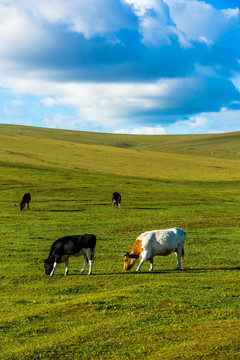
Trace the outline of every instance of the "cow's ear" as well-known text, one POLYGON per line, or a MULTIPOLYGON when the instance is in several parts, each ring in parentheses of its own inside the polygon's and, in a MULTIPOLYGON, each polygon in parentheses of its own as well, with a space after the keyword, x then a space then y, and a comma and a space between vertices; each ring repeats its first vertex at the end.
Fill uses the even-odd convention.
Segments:
POLYGON ((129 257, 129 252, 128 252, 123 255, 121 256, 125 257, 129 257))

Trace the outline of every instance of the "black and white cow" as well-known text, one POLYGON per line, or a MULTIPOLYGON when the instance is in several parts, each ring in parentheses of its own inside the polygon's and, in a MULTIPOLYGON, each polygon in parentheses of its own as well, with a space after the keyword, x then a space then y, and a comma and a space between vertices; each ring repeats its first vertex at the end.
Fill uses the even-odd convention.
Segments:
POLYGON ((121 196, 118 192, 114 192, 112 196, 112 209, 113 207, 117 208, 118 205, 120 209, 121 207, 121 196))
POLYGON ((57 266, 60 263, 65 262, 65 275, 68 275, 69 257, 72 256, 77 256, 84 255, 84 260, 83 267, 79 275, 83 274, 83 273, 88 263, 89 263, 89 270, 88 275, 92 274, 93 263, 96 244, 96 236, 92 234, 85 234, 83 235, 76 235, 63 237, 57 240, 52 244, 48 258, 44 261, 45 273, 51 277, 53 276, 57 266))

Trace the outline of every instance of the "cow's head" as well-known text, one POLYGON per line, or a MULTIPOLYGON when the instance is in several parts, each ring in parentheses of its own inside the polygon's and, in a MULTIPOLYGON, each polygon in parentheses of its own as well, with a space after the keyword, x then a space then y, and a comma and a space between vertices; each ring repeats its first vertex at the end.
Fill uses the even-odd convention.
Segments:
POLYGON ((25 204, 24 203, 20 203, 19 206, 19 210, 22 211, 24 210, 24 206, 25 204))
POLYGON ((53 262, 48 259, 47 258, 44 262, 45 272, 46 275, 50 275, 53 268, 53 262))
POLYGON ((122 256, 124 256, 124 270, 130 270, 134 265, 136 261, 136 259, 140 256, 138 256, 134 254, 129 254, 129 252, 128 252, 122 256))

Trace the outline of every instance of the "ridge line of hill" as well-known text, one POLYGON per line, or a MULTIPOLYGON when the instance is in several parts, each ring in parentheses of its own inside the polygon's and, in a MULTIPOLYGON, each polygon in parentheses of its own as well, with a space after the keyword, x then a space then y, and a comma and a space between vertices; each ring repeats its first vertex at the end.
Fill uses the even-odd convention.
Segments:
POLYGON ((140 150, 148 150, 156 152, 161 152, 188 155, 204 156, 231 159, 240 159, 240 131, 236 132, 212 134, 190 135, 147 135, 117 134, 90 132, 69 130, 54 129, 26 126, 0 124, 0 133, 15 136, 27 136, 35 138, 53 139, 63 141, 93 145, 102 145, 121 148, 140 150))

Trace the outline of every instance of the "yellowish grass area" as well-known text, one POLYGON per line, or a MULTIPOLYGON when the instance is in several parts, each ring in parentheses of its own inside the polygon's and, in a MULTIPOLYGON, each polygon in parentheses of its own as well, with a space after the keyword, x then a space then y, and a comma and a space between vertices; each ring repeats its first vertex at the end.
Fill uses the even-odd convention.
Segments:
POLYGON ((240 164, 240 159, 225 159, 201 156, 176 154, 143 150, 128 149, 99 145, 90 145, 73 142, 52 139, 34 138, 27 136, 1 134, 0 162, 6 165, 23 164, 20 166, 43 168, 55 168, 76 171, 83 170, 92 173, 121 175, 146 179, 150 178, 155 179, 189 180, 212 181, 237 180, 239 178, 240 164))

